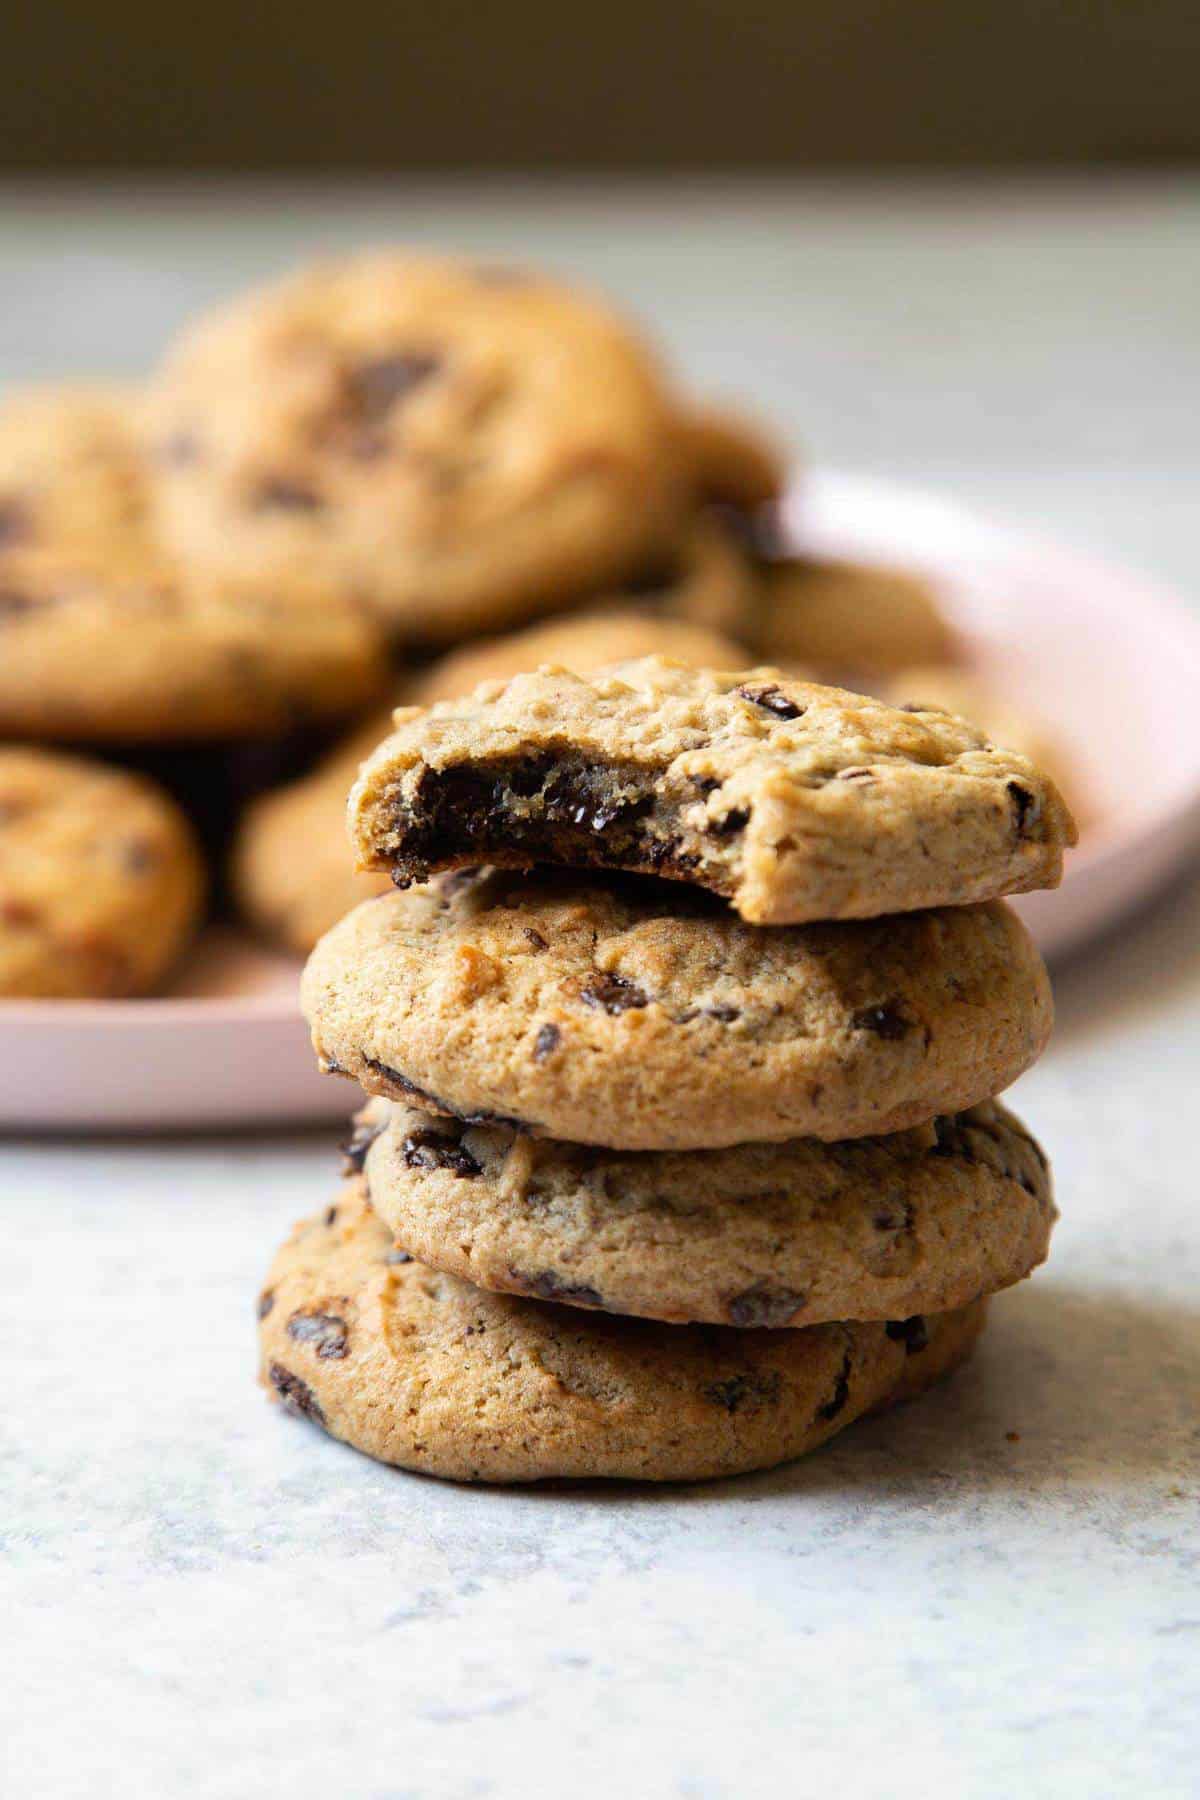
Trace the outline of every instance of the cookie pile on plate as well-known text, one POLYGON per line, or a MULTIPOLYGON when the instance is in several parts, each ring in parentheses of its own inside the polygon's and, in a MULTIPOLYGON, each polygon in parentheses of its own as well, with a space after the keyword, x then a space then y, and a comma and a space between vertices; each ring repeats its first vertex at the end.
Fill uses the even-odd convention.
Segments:
POLYGON ((785 458, 760 428, 681 393, 642 334, 600 299, 544 274, 413 252, 377 251, 323 263, 237 297, 186 327, 143 383, 41 388, 0 401, 0 743, 20 752, 21 817, 0 804, 0 995, 113 997, 163 990, 206 917, 233 914, 273 946, 304 952, 379 880, 353 872, 340 819, 360 758, 386 733, 391 705, 464 695, 480 680, 559 662, 581 673, 621 658, 658 652, 698 666, 735 667, 757 660, 848 673, 920 702, 949 668, 952 704, 973 712, 990 704, 964 678, 939 600, 920 575, 813 559, 781 527, 785 458), (122 832, 93 855, 105 904, 93 906, 68 860, 54 849, 75 831, 73 791, 98 846, 122 792, 155 813, 155 855, 126 855, 122 832), (137 922, 163 883, 188 897, 143 941, 137 922), (39 870, 17 876, 36 841, 39 870))
POLYGON ((262 1380, 285 1405, 380 1460, 447 1477, 502 1481, 563 1477, 698 1478, 765 1467, 802 1454, 863 1414, 921 1392, 970 1353, 991 1294, 1023 1278, 1044 1258, 1055 1213, 1045 1155, 995 1096, 1036 1059, 1051 1028, 1051 996, 1042 960, 1002 896, 1056 883, 1074 826, 1051 780, 946 714, 905 711, 763 668, 731 675, 648 657, 581 677, 556 668, 480 686, 469 699, 399 711, 393 733, 366 761, 350 802, 358 858, 399 889, 363 903, 321 940, 306 969, 302 993, 320 1063, 373 1095, 357 1123, 345 1188, 281 1248, 260 1299, 262 1380))

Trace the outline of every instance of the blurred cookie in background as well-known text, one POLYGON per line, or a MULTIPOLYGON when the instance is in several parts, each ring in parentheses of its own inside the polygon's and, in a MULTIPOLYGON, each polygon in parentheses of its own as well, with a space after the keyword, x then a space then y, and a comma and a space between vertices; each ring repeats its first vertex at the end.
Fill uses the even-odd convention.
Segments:
POLYGON ((179 338, 152 385, 145 418, 160 528, 171 545, 200 565, 275 575, 302 567, 360 594, 401 640, 446 644, 557 608, 604 583, 618 582, 674 537, 691 497, 686 459, 675 426, 677 406, 649 348, 605 303, 539 274, 396 250, 318 264, 202 317, 179 338))
MULTIPOLYGON (((391 730, 391 713, 386 711, 369 719, 304 779, 261 798, 249 808, 235 841, 230 876, 236 900, 245 917, 267 938, 306 953, 324 932, 360 901, 389 889, 388 877, 357 872, 346 830, 346 801, 361 762, 391 730)), ((469 693, 484 680, 504 680, 547 663, 565 665, 581 673, 630 657, 658 653, 700 666, 737 667, 745 660, 740 644, 691 621, 613 611, 561 619, 468 646, 445 656, 407 684, 403 703, 423 706, 469 693)))
POLYGON ((387 675, 384 648, 378 629, 355 603, 298 575, 282 582, 190 571, 135 535, 124 538, 14 548, 0 555, 0 735, 57 741, 174 742, 241 736, 263 738, 350 714, 378 692, 387 675))
POLYGON ((188 822, 167 795, 146 780, 93 761, 28 747, 4 746, 0 748, 0 997, 111 998, 147 993, 159 985, 190 940, 202 913, 206 873, 188 822))
POLYGON ((846 679, 859 671, 888 672, 916 664, 940 664, 954 659, 954 637, 932 585, 920 576, 898 569, 849 562, 767 557, 759 566, 762 595, 757 650, 763 661, 786 667, 799 663, 846 679))
POLYGON ((784 494, 788 473, 788 458, 781 444, 760 422, 734 408, 721 405, 698 405, 682 413, 678 426, 693 492, 702 503, 709 503, 751 514, 780 500, 784 494))
POLYGON ((133 387, 98 383, 21 389, 6 395, 0 407, 0 554, 17 547, 50 546, 126 532, 140 524, 146 505, 145 476, 133 420, 139 396, 133 387))

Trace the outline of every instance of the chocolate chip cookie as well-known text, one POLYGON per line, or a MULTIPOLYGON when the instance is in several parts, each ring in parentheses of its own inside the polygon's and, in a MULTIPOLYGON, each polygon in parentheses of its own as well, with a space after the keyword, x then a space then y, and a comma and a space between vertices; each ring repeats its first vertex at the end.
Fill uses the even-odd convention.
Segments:
POLYGON ((1037 1057, 1050 1032, 1052 1009, 1045 967, 1019 921, 1001 902, 879 919, 771 929, 753 927, 700 891, 633 877, 603 880, 545 870, 530 876, 500 872, 457 876, 364 903, 329 932, 309 958, 301 997, 321 1063, 375 1093, 477 1123, 500 1123, 541 1136, 629 1149, 690 1149, 812 1136, 827 1140, 895 1131, 977 1104, 999 1092, 1037 1057))
POLYGON ((638 1320, 582 1316, 577 1310, 484 1292, 404 1257, 354 1181, 325 1213, 298 1226, 277 1256, 258 1301, 262 1383, 283 1406, 377 1460, 462 1481, 529 1482, 550 1478, 703 1479, 770 1467, 814 1449, 861 1415, 916 1395, 966 1358, 984 1322, 984 1305, 890 1323, 840 1323, 780 1332, 661 1325, 638 1320))
POLYGON ((302 566, 363 594, 401 637, 445 643, 534 615, 630 573, 675 536, 690 494, 670 396, 649 350, 604 305, 543 276, 412 254, 382 252, 326 263, 235 301, 185 332, 153 384, 148 416, 161 530, 187 557, 212 567, 280 572, 302 566))
POLYGON ((487 1289, 662 1320, 782 1328, 849 1319, 886 1319, 950 1310, 1021 1280, 1046 1258, 1054 1215, 1048 1160, 1017 1119, 994 1101, 904 1132, 827 1144, 809 1138, 701 1152, 625 1153, 523 1136, 504 1126, 469 1126, 399 1103, 376 1100, 359 1116, 349 1155, 365 1169, 373 1206, 399 1243, 421 1261, 487 1289))
POLYGON ((0 997, 107 998, 145 993, 157 985, 188 942, 201 914, 206 876, 188 823, 167 796, 145 779, 86 760, 32 748, 0 747, 0 997))
POLYGON ((398 886, 487 860, 515 866, 540 862, 648 872, 701 886, 730 900, 747 921, 773 925, 904 912, 1057 885, 1065 846, 1075 841, 1075 826, 1054 784, 1022 756, 993 748, 980 731, 947 715, 907 713, 866 697, 789 678, 770 668, 716 673, 648 657, 583 678, 565 670, 543 670, 435 707, 397 712, 394 733, 367 762, 350 798, 351 828, 362 866, 391 873, 398 886))
POLYGON ((324 719, 336 720, 377 693, 385 672, 385 652, 378 628, 352 600, 296 575, 277 587, 254 578, 199 574, 168 558, 137 533, 115 538, 21 545, 0 553, 0 732, 12 737, 126 743, 275 736, 324 719))

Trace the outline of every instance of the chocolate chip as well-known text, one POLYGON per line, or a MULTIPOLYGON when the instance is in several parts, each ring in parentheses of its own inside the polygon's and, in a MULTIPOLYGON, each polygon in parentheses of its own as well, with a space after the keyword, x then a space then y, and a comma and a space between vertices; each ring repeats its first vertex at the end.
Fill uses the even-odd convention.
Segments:
POLYGON ((431 1129, 418 1129, 404 1138, 402 1146, 403 1160, 408 1168, 439 1169, 453 1174, 458 1178, 474 1178, 482 1173, 482 1166, 460 1143, 431 1129))
POLYGON ((192 465, 200 460, 200 442, 195 433, 187 430, 180 430, 171 434, 158 445, 156 454, 159 462, 167 466, 180 467, 192 465))
POLYGON ((914 1354, 924 1350, 929 1342, 927 1326, 924 1317, 920 1315, 915 1315, 904 1320, 887 1322, 885 1327, 887 1338, 904 1343, 907 1354, 914 1354))
POLYGON ((870 1032, 886 1041, 896 1041, 903 1038, 912 1027, 912 1021, 906 1018, 896 1001, 890 1001, 860 1009, 852 1015, 850 1023, 853 1030, 870 1032))
POLYGON ((589 1284, 568 1282, 552 1270, 545 1270, 532 1275, 510 1267, 510 1276, 524 1294, 545 1300, 600 1308, 604 1306, 603 1296, 589 1284))
POLYGON ((408 1252, 396 1246, 387 1252, 384 1259, 388 1265, 401 1265, 409 1263, 413 1260, 408 1252))
POLYGON ((643 990, 630 980, 614 972, 599 971, 581 990, 580 997, 586 1005, 594 1009, 602 1009, 611 1016, 617 1016, 627 1010, 643 1008, 649 1004, 649 999, 643 990))
POLYGON ((336 1222, 338 1215, 338 1209, 336 1205, 331 1205, 327 1210, 324 1216, 324 1223, 326 1228, 332 1228, 336 1222))
POLYGON ((782 720, 793 720, 802 717, 806 709, 792 701, 778 685, 770 684, 757 687, 739 687, 736 691, 740 697, 772 714, 782 720))
POLYGON ((267 477, 257 487, 254 494, 254 506, 260 510, 277 510, 311 512, 320 510, 323 504, 319 495, 310 487, 285 477, 267 477))
POLYGON ((561 1032, 557 1026, 551 1023, 546 1023, 539 1027, 534 1043, 533 1058, 534 1062, 542 1062, 553 1053, 561 1041, 561 1032))
POLYGON ((772 1371, 764 1374, 750 1373, 740 1374, 709 1385, 702 1390, 704 1399, 732 1414, 742 1411, 757 1411, 762 1405, 778 1402, 782 1385, 779 1373, 772 1371))
POLYGON ((706 1015, 721 1023, 731 1023, 740 1018, 741 1012, 739 1008, 724 1004, 719 1004, 703 1009, 706 1015))
POLYGON ((733 808, 719 819, 711 820, 706 827, 708 834, 719 837, 728 837, 744 831, 750 820, 750 810, 742 808, 733 808))
POLYGON ((27 509, 20 501, 13 499, 0 499, 0 546, 8 546, 19 542, 30 534, 32 521, 27 509))
POLYGON ((432 352, 404 352, 359 363, 351 372, 350 379, 355 403, 364 417, 371 421, 381 420, 397 402, 438 372, 442 366, 442 356, 432 352))
POLYGON ((761 1280, 735 1296, 727 1304, 727 1315, 731 1324, 743 1328, 761 1328, 776 1329, 788 1326, 805 1305, 807 1295, 781 1286, 777 1287, 765 1280, 761 1280))
POLYGON ((349 1078, 351 1071, 335 1058, 325 1056, 320 1059, 321 1072, 349 1078))
POLYGON ((143 839, 129 840, 125 847, 122 858, 124 865, 129 872, 135 874, 143 874, 156 867, 160 860, 159 850, 157 846, 143 839))
POLYGON ((320 1311, 298 1310, 291 1315, 287 1324, 288 1335, 297 1342, 311 1346, 320 1359, 340 1359, 346 1357, 348 1346, 348 1328, 345 1321, 338 1316, 320 1311))
POLYGON ((1015 823, 1018 836, 1025 835, 1027 827, 1035 825, 1041 816, 1041 804, 1039 799, 1026 788, 1016 781, 1008 781, 1006 785, 1006 790, 1012 802, 1015 814, 1015 823))
POLYGON ((362 1053, 363 1064, 397 1089, 405 1097, 424 1105, 425 1110, 431 1110, 456 1118, 465 1124, 506 1126, 515 1131, 524 1132, 531 1129, 530 1124, 513 1116, 503 1115, 485 1110, 462 1112, 431 1092, 417 1085, 397 1070, 378 1059, 362 1053))
POLYGON ((261 1321, 269 1315, 275 1303, 275 1296, 273 1290, 265 1288, 259 1296, 257 1304, 257 1318, 261 1321))
POLYGON ((268 1371, 269 1380, 286 1408, 297 1415, 304 1416, 323 1426, 325 1422, 324 1414, 313 1392, 305 1382, 277 1362, 271 1362, 268 1371))
POLYGON ((546 950, 548 946, 545 937, 535 928, 526 926, 524 930, 524 935, 534 950, 539 953, 546 950))
POLYGON ((849 1350, 844 1355, 842 1366, 838 1373, 830 1399, 817 1409, 817 1417, 829 1421, 837 1417, 846 1405, 849 1395, 851 1360, 849 1350))

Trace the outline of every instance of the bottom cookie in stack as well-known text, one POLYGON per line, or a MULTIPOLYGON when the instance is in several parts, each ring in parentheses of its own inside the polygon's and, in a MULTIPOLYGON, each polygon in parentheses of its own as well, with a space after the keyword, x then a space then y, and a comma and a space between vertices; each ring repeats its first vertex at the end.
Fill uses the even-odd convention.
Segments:
POLYGON ((409 1258, 372 1208, 363 1176, 350 1180, 327 1213, 299 1225, 277 1256, 259 1303, 263 1381, 285 1406, 380 1461, 465 1481, 526 1482, 551 1478, 701 1479, 772 1467, 818 1446, 855 1419, 918 1394, 966 1359, 983 1325, 986 1302, 904 1321, 833 1323, 792 1330, 672 1325, 610 1315, 588 1316, 571 1307, 487 1292, 409 1258))

